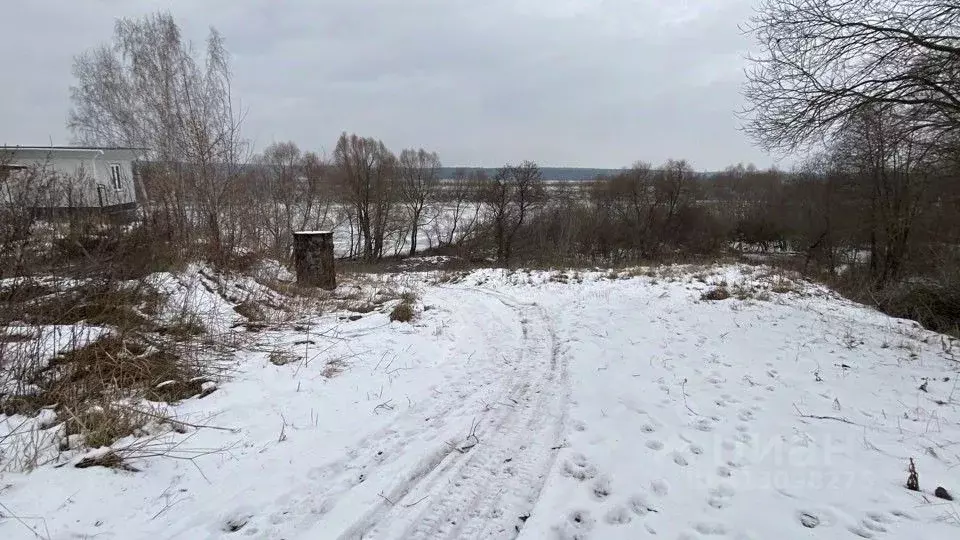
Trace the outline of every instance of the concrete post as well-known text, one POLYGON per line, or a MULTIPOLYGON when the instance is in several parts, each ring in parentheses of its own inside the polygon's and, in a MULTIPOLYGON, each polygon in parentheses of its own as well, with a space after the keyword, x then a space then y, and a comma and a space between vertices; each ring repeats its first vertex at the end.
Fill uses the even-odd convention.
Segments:
POLYGON ((294 233, 294 260, 297 278, 297 282, 302 285, 315 286, 330 290, 336 288, 336 279, 334 263, 333 236, 332 231, 302 231, 294 233))

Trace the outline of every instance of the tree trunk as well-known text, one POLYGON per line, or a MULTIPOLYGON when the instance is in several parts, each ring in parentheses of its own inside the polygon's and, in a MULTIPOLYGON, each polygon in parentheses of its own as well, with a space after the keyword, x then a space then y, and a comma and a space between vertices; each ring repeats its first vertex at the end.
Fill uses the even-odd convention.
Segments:
POLYGON ((411 257, 416 255, 417 249, 417 239, 419 230, 418 226, 420 219, 420 210, 414 212, 412 223, 411 234, 411 245, 409 254, 411 257))

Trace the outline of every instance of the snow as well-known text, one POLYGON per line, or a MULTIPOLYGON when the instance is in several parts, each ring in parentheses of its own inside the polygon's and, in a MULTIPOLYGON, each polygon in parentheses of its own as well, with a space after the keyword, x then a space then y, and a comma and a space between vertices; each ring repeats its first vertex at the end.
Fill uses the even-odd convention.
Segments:
POLYGON ((152 538, 577 538, 760 539, 954 538, 960 531, 957 505, 934 497, 937 486, 960 493, 959 343, 842 299, 825 289, 759 268, 729 266, 710 269, 684 267, 616 272, 480 270, 451 277, 432 273, 404 275, 405 285, 418 290, 418 317, 412 325, 388 321, 388 305, 353 322, 341 320, 342 313, 316 314, 302 330, 267 330, 237 354, 235 373, 206 398, 186 400, 172 409, 187 433, 163 432, 148 440, 151 449, 165 449, 182 459, 146 458, 134 438, 115 443, 139 471, 43 466, 29 474, 3 474, 0 489, 4 518, 0 518, 1 538, 32 538, 31 526, 43 537, 152 538), (701 301, 703 291, 725 284, 739 293, 725 301, 701 301), (904 488, 909 458, 917 464, 921 493, 904 488), (294 360, 277 366, 268 359, 279 350, 294 360))

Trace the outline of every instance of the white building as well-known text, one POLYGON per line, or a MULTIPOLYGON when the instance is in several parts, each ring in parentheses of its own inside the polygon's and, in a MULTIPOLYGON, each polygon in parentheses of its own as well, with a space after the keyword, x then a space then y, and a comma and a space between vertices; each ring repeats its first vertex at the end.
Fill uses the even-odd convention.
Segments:
POLYGON ((134 162, 144 156, 144 150, 129 148, 0 146, 0 196, 2 203, 25 206, 60 214, 76 210, 131 211, 137 207, 137 186, 134 175, 134 162))

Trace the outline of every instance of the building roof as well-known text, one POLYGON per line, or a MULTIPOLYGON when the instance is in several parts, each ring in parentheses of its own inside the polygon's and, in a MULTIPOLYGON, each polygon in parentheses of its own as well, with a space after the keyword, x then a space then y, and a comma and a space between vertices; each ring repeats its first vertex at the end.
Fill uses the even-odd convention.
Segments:
POLYGON ((105 151, 110 150, 114 151, 119 150, 146 151, 147 148, 114 146, 53 146, 49 145, 41 146, 13 145, 15 146, 0 145, 0 150, 29 150, 33 151, 38 150, 76 150, 85 151, 83 150, 94 151, 101 150, 105 151))

